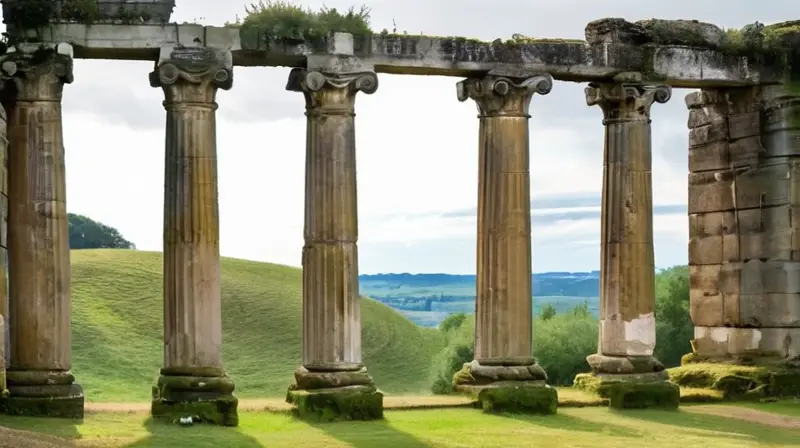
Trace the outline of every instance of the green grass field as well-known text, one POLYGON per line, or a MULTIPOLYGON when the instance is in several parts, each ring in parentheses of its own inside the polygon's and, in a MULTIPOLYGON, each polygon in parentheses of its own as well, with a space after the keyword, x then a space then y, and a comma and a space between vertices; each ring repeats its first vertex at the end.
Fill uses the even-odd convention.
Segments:
POLYGON ((689 406, 677 412, 651 410, 616 412, 600 407, 559 409, 558 416, 488 415, 474 409, 387 411, 385 421, 316 424, 299 421, 284 413, 264 412, 243 412, 238 429, 207 426, 183 427, 151 423, 142 413, 90 413, 81 425, 64 421, 0 416, 0 425, 38 433, 6 433, 7 440, 25 440, 25 446, 69 446, 67 440, 78 446, 127 447, 288 447, 300 444, 305 448, 349 447, 361 448, 490 447, 600 447, 645 446, 670 447, 771 447, 800 445, 800 430, 787 427, 781 428, 695 412, 689 406), (49 434, 62 439, 46 438, 40 434, 49 434))
MULTIPOLYGON (((160 253, 122 250, 72 250, 73 328, 73 371, 77 380, 84 388, 88 401, 147 401, 150 397, 150 389, 162 364, 162 257, 160 253)), ((272 264, 222 258, 223 361, 237 385, 237 395, 241 397, 283 396, 301 359, 301 274, 299 269, 272 264)), ((411 394, 426 393, 430 384, 430 368, 433 356, 442 348, 444 341, 438 330, 420 328, 389 307, 370 300, 362 300, 362 332, 364 360, 379 387, 390 394, 411 394)))

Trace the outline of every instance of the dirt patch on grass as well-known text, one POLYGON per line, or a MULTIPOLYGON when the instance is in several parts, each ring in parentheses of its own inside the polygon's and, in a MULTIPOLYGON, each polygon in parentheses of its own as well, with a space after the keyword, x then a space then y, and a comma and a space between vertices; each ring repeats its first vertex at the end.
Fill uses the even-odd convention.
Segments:
POLYGON ((0 448, 18 448, 22 447, 29 448, 52 448, 71 447, 75 446, 75 442, 61 438, 29 431, 11 429, 0 426, 0 448))
POLYGON ((781 429, 795 429, 800 430, 800 418, 780 415, 768 412, 734 406, 714 405, 698 405, 681 408, 688 412, 698 413, 723 417, 750 422, 781 429))

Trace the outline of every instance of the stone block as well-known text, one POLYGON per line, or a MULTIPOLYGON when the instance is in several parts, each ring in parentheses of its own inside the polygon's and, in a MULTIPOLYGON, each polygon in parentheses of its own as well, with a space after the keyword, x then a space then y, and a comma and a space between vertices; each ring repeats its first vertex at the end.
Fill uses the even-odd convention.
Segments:
POLYGON ((761 128, 760 112, 756 111, 737 114, 732 114, 728 115, 728 139, 733 140, 748 137, 760 136, 761 128))
POLYGON ((726 170, 689 173, 689 214, 750 209, 760 209, 773 206, 796 205, 800 202, 800 193, 795 189, 800 172, 800 163, 787 158, 775 158, 760 166, 726 170))
POLYGON ((732 294, 749 295, 769 293, 800 293, 800 262, 796 261, 772 260, 765 261, 755 260, 750 260, 745 262, 727 263, 720 268, 718 287, 721 292, 732 294))
POLYGON ((345 386, 347 387, 307 390, 290 389, 287 394, 287 402, 295 406, 294 413, 302 419, 316 421, 355 420, 374 420, 383 418, 383 394, 373 386, 345 386))
POLYGON ((213 398, 206 398, 189 401, 175 401, 157 397, 151 401, 151 415, 154 420, 169 423, 177 424, 181 418, 192 417, 193 422, 219 425, 224 426, 238 426, 238 399, 230 394, 229 396, 217 396, 213 398))
MULTIPOLYGON (((162 369, 162 373, 153 389, 153 398, 151 404, 151 414, 154 420, 178 424, 179 418, 192 417, 194 422, 229 426, 238 426, 238 399, 232 395, 235 388, 234 382, 228 376, 210 376, 164 375, 173 371, 162 369)), ((180 370, 179 373, 192 373, 196 375, 210 372, 180 370)), ((216 372, 224 375, 223 371, 216 372)))
POLYGON ((66 385, 9 386, 8 395, 3 402, 2 411, 7 414, 12 415, 40 417, 47 417, 73 419, 84 419, 84 395, 81 386, 77 384, 66 385))
POLYGON ((703 145, 714 142, 727 141, 728 139, 728 122, 724 119, 713 119, 709 124, 703 125, 690 129, 689 136, 689 146, 692 147, 703 145))
POLYGON ((665 368, 663 364, 655 358, 651 356, 609 356, 601 354, 593 354, 586 358, 587 362, 595 373, 620 374, 636 374, 658 372, 663 371, 665 368))
POLYGON ((501 413, 505 412, 512 413, 549 415, 557 413, 558 397, 556 389, 547 385, 541 385, 535 384, 529 385, 524 382, 516 382, 512 384, 507 383, 482 387, 477 393, 477 402, 483 411, 489 413, 501 413))
POLYGON ((608 391, 609 407, 613 409, 644 409, 653 408, 670 410, 674 410, 678 408, 680 403, 680 390, 679 386, 671 382, 665 381, 664 382, 642 383, 631 383, 619 382, 609 386, 608 391))
POLYGON ((693 345, 696 354, 701 357, 711 358, 732 357, 749 357, 754 358, 771 357, 783 359, 790 359, 800 357, 800 328, 771 328, 767 327, 757 328, 723 327, 717 326, 713 327, 695 326, 693 345))
POLYGON ((319 372, 308 371, 305 367, 300 367, 294 373, 296 388, 304 390, 331 388, 360 385, 368 386, 373 385, 373 379, 368 373, 365 367, 355 371, 319 372))
POLYGON ((689 147, 688 168, 690 172, 696 172, 722 170, 729 168, 730 164, 730 155, 729 142, 724 140, 712 142, 689 147))
POLYGON ((731 166, 736 167, 758 164, 760 160, 765 158, 766 154, 762 145, 760 136, 754 136, 729 141, 727 146, 728 150, 728 161, 731 166))

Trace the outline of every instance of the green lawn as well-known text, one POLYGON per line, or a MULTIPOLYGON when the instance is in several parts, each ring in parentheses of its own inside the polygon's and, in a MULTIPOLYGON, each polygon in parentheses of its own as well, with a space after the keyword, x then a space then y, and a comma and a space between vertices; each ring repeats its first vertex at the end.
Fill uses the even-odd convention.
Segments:
POLYGON ((800 397, 792 400, 783 400, 778 402, 766 403, 760 403, 744 402, 736 403, 737 406, 744 407, 786 416, 793 417, 800 419, 800 397))
POLYGON ((467 409, 388 411, 386 420, 377 422, 344 422, 325 424, 311 424, 299 421, 283 413, 252 412, 242 413, 239 428, 196 426, 191 428, 151 423, 144 414, 118 413, 89 414, 82 425, 74 425, 54 420, 0 416, 0 426, 30 430, 78 440, 78 446, 128 447, 285 447, 322 448, 345 447, 367 448, 478 447, 484 448, 537 447, 632 447, 643 446, 688 448, 699 447, 800 446, 798 431, 772 428, 722 417, 690 413, 685 411, 638 411, 616 412, 596 407, 560 409, 557 416, 486 415, 477 410, 467 409))
MULTIPOLYGON (((149 401, 151 387, 162 363, 162 257, 160 253, 122 250, 76 250, 72 252, 73 328, 73 371, 77 380, 84 388, 88 401, 149 401)), ((238 397, 260 397, 283 396, 301 359, 301 273, 299 269, 265 263, 222 258, 223 357, 226 368, 236 382, 238 397)), ((380 388, 390 394, 419 394, 429 391, 431 358, 445 345, 439 330, 419 328, 389 307, 370 300, 362 300, 362 334, 364 361, 380 388)))

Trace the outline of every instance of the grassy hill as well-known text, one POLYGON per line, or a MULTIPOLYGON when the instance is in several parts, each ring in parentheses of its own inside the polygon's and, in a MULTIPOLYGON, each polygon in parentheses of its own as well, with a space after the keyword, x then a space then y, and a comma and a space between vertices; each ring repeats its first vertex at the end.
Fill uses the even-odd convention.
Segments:
MULTIPOLYGON (((162 363, 162 257, 160 253, 123 250, 76 250, 72 252, 73 332, 73 371, 90 401, 144 401, 150 399, 150 389, 162 363)), ((292 372, 301 362, 301 271, 281 265, 222 258, 223 362, 237 385, 237 395, 241 397, 282 396, 291 381, 292 372)), ((430 383, 430 366, 434 355, 443 347, 444 341, 438 330, 420 328, 389 307, 371 300, 362 300, 362 336, 365 363, 381 389, 390 394, 425 393, 430 383)))

